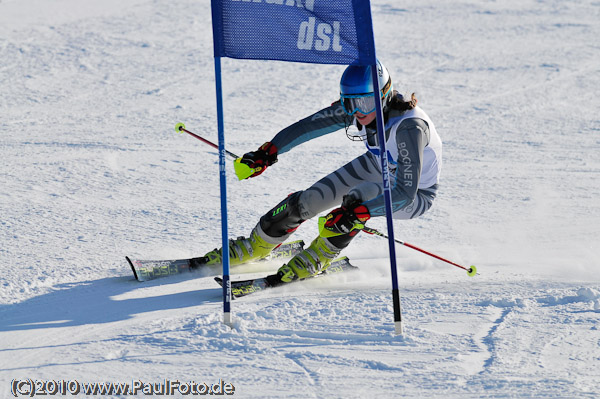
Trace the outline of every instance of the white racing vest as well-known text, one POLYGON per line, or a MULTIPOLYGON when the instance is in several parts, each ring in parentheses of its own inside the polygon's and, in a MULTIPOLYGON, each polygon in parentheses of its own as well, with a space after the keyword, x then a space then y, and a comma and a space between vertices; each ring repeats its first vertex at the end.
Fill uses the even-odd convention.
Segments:
MULTIPOLYGON (((390 118, 387 122, 385 127, 386 137, 386 149, 388 157, 388 163, 391 174, 390 179, 395 180, 395 172, 399 156, 396 136, 396 132, 403 120, 411 118, 416 118, 424 120, 427 124, 429 128, 429 142, 424 149, 422 164, 422 168, 418 188, 421 189, 430 187, 435 184, 439 183, 439 176, 441 171, 442 161, 442 143, 433 123, 429 117, 421 108, 417 106, 413 109, 405 112, 399 116, 390 118)), ((382 160, 379 159, 380 151, 377 140, 375 140, 375 145, 370 145, 368 140, 364 140, 366 146, 369 151, 378 158, 378 166, 382 160)))

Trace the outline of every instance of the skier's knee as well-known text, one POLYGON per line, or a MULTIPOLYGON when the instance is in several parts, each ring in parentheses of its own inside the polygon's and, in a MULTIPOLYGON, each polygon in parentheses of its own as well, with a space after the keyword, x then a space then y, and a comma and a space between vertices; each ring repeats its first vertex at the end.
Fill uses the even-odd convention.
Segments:
POLYGON ((383 189, 382 185, 371 182, 363 182, 354 187, 350 190, 348 194, 354 198, 362 202, 368 201, 382 194, 383 193, 383 189))
POLYGON ((308 220, 314 217, 324 210, 322 208, 327 209, 327 203, 324 207, 322 195, 313 189, 309 189, 302 192, 298 199, 298 207, 299 213, 303 220, 308 220))
POLYGON ((268 212, 260 219, 260 226, 264 233, 271 237, 281 237, 288 236, 296 230, 305 219, 300 216, 299 201, 302 191, 291 194, 268 212))

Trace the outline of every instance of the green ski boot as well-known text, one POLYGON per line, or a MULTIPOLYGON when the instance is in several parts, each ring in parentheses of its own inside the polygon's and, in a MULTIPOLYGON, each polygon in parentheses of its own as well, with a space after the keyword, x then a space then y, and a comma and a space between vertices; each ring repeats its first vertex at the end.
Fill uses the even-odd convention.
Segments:
MULTIPOLYGON (((232 266, 242 264, 261 259, 269 255, 270 253, 278 244, 271 244, 264 240, 258 233, 256 228, 254 228, 251 233, 249 238, 241 237, 229 240, 230 264, 232 266)), ((218 265, 222 264, 222 249, 215 249, 207 253, 202 259, 202 265, 218 265)))
POLYGON ((312 242, 310 246, 297 255, 279 269, 277 274, 282 283, 290 282, 299 279, 303 279, 319 273, 325 270, 338 255, 341 250, 330 243, 324 238, 319 236, 312 242))

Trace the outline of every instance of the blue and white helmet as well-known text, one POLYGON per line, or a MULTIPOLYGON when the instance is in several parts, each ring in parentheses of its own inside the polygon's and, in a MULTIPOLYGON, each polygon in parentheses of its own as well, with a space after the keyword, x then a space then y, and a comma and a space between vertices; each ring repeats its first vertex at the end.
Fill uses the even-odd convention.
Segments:
MULTIPOLYGON (((366 115, 375 109, 372 74, 370 65, 365 66, 353 65, 347 67, 342 76, 340 82, 340 93, 341 101, 345 111, 350 115, 359 112, 366 115)), ((381 92, 381 98, 384 105, 386 99, 391 95, 392 83, 391 78, 387 69, 378 59, 377 62, 378 81, 381 92)))

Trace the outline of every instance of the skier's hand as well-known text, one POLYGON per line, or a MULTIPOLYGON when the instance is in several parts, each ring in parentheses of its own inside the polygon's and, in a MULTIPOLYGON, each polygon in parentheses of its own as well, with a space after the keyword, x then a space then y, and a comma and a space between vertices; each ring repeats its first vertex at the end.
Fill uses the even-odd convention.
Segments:
POLYGON ((370 214, 368 208, 360 203, 359 201, 346 201, 346 195, 342 206, 333 210, 327 215, 324 227, 332 232, 340 234, 347 234, 358 225, 363 225, 366 221, 370 219, 370 214))
POLYGON ((254 173, 248 177, 255 177, 263 173, 266 168, 271 165, 277 162, 277 152, 278 150, 275 145, 269 142, 265 142, 259 149, 255 151, 244 154, 239 162, 244 164, 253 169, 254 169, 254 173))

